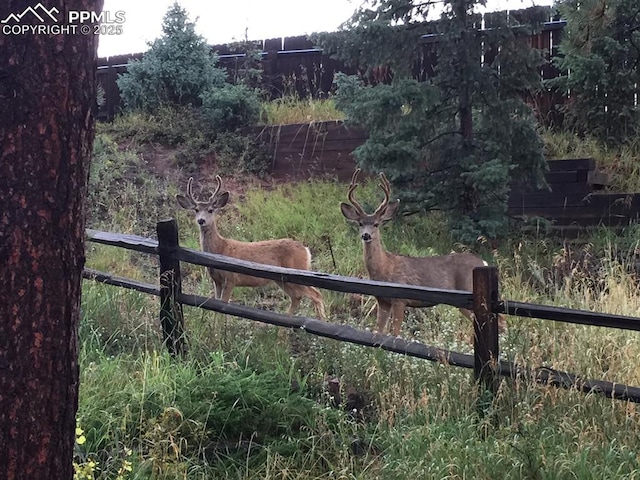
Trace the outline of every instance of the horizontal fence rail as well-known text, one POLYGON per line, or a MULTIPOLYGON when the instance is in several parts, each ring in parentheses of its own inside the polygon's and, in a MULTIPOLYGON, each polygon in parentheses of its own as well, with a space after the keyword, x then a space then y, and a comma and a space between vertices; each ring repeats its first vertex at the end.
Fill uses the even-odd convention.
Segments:
POLYGON ((445 304, 461 308, 472 309, 472 292, 439 289, 410 285, 369 280, 317 272, 306 271, 260 264, 242 260, 180 247, 177 252, 179 260, 208 267, 265 278, 281 283, 287 282, 343 292, 365 294, 375 296, 416 300, 424 302, 429 306, 440 304, 445 304))
POLYGON ((158 255, 159 242, 155 240, 135 235, 127 234, 121 234, 90 229, 86 229, 86 238, 92 242, 126 249, 148 254, 158 255))
POLYGON ((548 306, 507 300, 500 303, 495 310, 499 313, 505 313, 510 315, 556 321, 560 322, 629 330, 640 331, 640 318, 572 309, 562 307, 548 306))
MULTIPOLYGON (((454 366, 470 369, 474 368, 474 356, 428 346, 420 343, 407 341, 401 338, 356 329, 350 326, 333 324, 320 320, 303 317, 293 317, 250 307, 241 306, 202 296, 187 294, 181 294, 178 301, 190 306, 282 327, 298 329, 314 335, 364 346, 379 348, 391 352, 426 360, 442 362, 454 366)), ((527 369, 514 363, 503 360, 498 363, 498 374, 503 377, 532 380, 537 383, 567 389, 576 389, 585 393, 598 393, 609 398, 640 403, 640 388, 612 382, 584 379, 576 375, 545 367, 534 369, 527 369)), ((125 288, 157 296, 161 294, 158 286, 139 282, 86 268, 82 277, 109 285, 125 288)))
MULTIPOLYGON (((460 308, 473 309, 471 292, 437 289, 376 281, 316 272, 266 265, 182 247, 178 247, 177 252, 178 260, 207 267, 269 279, 280 283, 287 282, 311 286, 348 293, 355 293, 423 301, 429 305, 445 304, 460 308)), ((132 235, 87 230, 87 238, 94 242, 150 254, 158 254, 158 241, 132 235)))
POLYGON ((85 267, 83 271, 83 278, 118 287, 126 288, 148 294, 158 296, 160 295, 160 288, 159 286, 133 280, 117 276, 112 275, 108 273, 85 267))
MULTIPOLYGON (((460 308, 474 309, 475 284, 473 292, 462 292, 374 281, 328 274, 263 265, 177 246, 177 227, 175 227, 175 246, 164 246, 164 254, 172 255, 174 260, 270 279, 276 282, 287 282, 318 287, 335 291, 420 300, 430 305, 445 304, 460 308)), ((182 292, 179 288, 174 297, 175 303, 195 307, 287 328, 298 329, 314 335, 364 346, 379 348, 391 352, 465 368, 478 370, 477 352, 473 355, 446 350, 376 332, 361 330, 349 326, 306 317, 287 315, 182 292)), ((547 367, 527 368, 506 360, 494 360, 499 357, 496 347, 491 376, 528 379, 545 385, 603 395, 609 398, 640 403, 640 387, 599 380, 586 379, 581 376, 547 367)), ((490 299, 476 298, 491 315, 506 314, 579 324, 639 331, 640 318, 594 312, 505 300, 490 299)), ((87 239, 93 242, 153 255, 162 255, 161 242, 136 235, 111 233, 87 229, 87 239)), ((161 297, 163 287, 120 277, 85 267, 83 274, 84 278, 161 297)), ((167 221, 158 223, 158 231, 170 229, 175 221, 167 221)), ((474 346, 478 349, 478 338, 474 346)))

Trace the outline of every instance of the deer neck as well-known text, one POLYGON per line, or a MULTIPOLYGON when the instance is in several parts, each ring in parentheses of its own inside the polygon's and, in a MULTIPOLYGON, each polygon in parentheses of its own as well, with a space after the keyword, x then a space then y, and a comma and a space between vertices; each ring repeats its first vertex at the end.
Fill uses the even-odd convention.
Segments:
POLYGON ((383 280, 388 276, 387 267, 389 264, 389 253, 384 248, 379 237, 369 242, 363 242, 364 263, 370 278, 376 280, 383 280))
POLYGON ((223 253, 228 240, 221 236, 217 228, 217 224, 214 220, 210 225, 200 229, 200 243, 203 251, 211 253, 223 253))

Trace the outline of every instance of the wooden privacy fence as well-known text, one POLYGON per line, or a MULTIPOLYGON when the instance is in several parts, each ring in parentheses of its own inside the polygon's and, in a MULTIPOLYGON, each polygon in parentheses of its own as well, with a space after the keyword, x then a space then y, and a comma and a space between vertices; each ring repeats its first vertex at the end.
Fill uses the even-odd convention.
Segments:
MULTIPOLYGON (((324 96, 335 90, 334 77, 337 72, 349 74, 364 74, 360 69, 334 58, 320 50, 307 35, 301 36, 275 38, 244 44, 212 45, 211 50, 217 52, 219 59, 218 66, 225 69, 232 79, 237 77, 240 71, 247 68, 247 56, 254 52, 262 71, 259 86, 274 99, 290 94, 295 94, 303 98, 324 96)), ((535 7, 526 9, 494 12, 482 14, 485 29, 489 29, 509 16, 521 24, 528 24, 531 18, 537 18, 540 10, 544 10, 550 20, 542 25, 541 31, 530 35, 530 45, 543 51, 547 59, 557 54, 562 32, 566 22, 553 17, 554 11, 547 7, 535 7)), ((97 79, 104 97, 100 103, 97 115, 97 119, 111 121, 120 109, 121 100, 116 81, 118 76, 126 72, 128 61, 142 59, 143 53, 131 53, 98 59, 97 79)), ((438 35, 423 35, 420 41, 420 60, 414 64, 412 74, 414 78, 424 80, 434 75, 437 62, 437 53, 433 46, 438 40, 438 35)), ((550 124, 558 123, 556 107, 565 103, 565 96, 557 91, 547 90, 528 99, 543 120, 550 124)), ((364 76, 370 83, 377 83, 388 79, 389 70, 383 66, 382 70, 364 76)), ((543 80, 558 77, 559 71, 549 63, 540 68, 543 80)), ((489 51, 485 49, 483 55, 484 61, 489 63, 498 51, 489 51)), ((476 22, 481 23, 479 15, 476 22)), ((437 31, 434 24, 432 31, 437 31)))
POLYGON ((496 267, 480 267, 473 271, 473 292, 446 290, 382 282, 264 265, 182 247, 178 244, 178 228, 174 219, 157 223, 158 241, 138 236, 88 230, 87 235, 89 241, 158 256, 160 261, 159 286, 140 282, 85 268, 83 276, 103 283, 140 291, 160 297, 160 319, 164 342, 172 355, 185 355, 186 349, 182 304, 284 327, 300 329, 315 335, 360 345, 379 348, 396 353, 471 369, 481 388, 493 393, 497 392, 499 376, 529 379, 542 384, 600 394, 612 398, 640 403, 640 388, 601 380, 588 380, 577 375, 544 367, 528 369, 511 362, 499 359, 498 314, 513 315, 586 325, 640 331, 640 318, 607 314, 499 299, 498 274, 496 267), (431 304, 445 304, 474 311, 474 355, 465 354, 430 346, 400 338, 306 317, 286 315, 183 292, 181 286, 180 262, 184 262, 284 282, 306 285, 342 292, 397 298, 421 300, 431 304))

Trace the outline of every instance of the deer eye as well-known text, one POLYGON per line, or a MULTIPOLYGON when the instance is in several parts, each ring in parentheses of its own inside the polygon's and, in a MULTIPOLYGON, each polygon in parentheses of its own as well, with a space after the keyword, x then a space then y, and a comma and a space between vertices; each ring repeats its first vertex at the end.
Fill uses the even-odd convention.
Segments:
POLYGON ((361 228, 363 225, 364 225, 362 221, 359 221, 358 224, 361 228))
POLYGON ((209 208, 208 211, 209 214, 213 214, 214 213, 214 209, 213 208, 209 208))
POLYGON ((380 224, 377 222, 372 225, 376 228, 378 228, 380 224))
POLYGON ((197 213, 199 213, 199 208, 195 207, 197 208, 194 208, 194 212, 197 213))

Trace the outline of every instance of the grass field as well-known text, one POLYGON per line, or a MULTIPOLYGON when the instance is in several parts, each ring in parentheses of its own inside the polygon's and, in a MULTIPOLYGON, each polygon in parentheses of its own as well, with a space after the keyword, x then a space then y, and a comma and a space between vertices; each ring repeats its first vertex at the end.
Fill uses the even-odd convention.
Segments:
MULTIPOLYGON (((469 371, 254 323, 193 308, 184 308, 190 355, 184 360, 172 360, 161 347, 157 298, 85 281, 80 332, 81 376, 76 478, 169 479, 493 479, 497 478, 564 479, 640 478, 640 424, 636 405, 520 381, 504 380, 487 416, 479 418, 476 413, 477 392, 469 371), (340 385, 341 404, 336 405, 335 385, 340 385)), ((482 243, 471 248, 499 268, 502 294, 505 298, 638 316, 640 304, 635 265, 639 234, 637 227, 618 233, 597 229, 575 243, 514 231, 494 251, 482 243)), ((345 186, 330 180, 269 186, 245 175, 226 178, 233 198, 218 222, 224 235, 244 241, 289 236, 304 242, 313 252, 315 270, 351 276, 366 276, 357 231, 343 220, 338 204, 346 197, 345 186)), ((176 168, 153 174, 138 151, 118 148, 103 131, 97 144, 90 191, 91 228, 153 237, 156 220, 174 216, 179 222, 182 246, 198 247, 197 228, 187 212, 178 208, 173 196, 184 187, 187 173, 176 168)), ((636 333, 511 317, 500 341, 502 357, 533 367, 546 366, 606 380, 640 386, 640 336, 636 333)), ((408 312, 401 336, 459 352, 471 352, 472 326, 454 309, 443 306, 408 312)), ((442 254, 467 248, 453 243, 436 215, 402 218, 384 228, 383 237, 388 250, 410 255, 442 254)), ((157 260, 144 255, 88 243, 87 266, 157 284, 157 260)), ((323 291, 330 321, 373 329, 371 298, 323 291)), ((233 301, 283 312, 287 299, 275 286, 258 290, 236 289, 233 301)), ((184 290, 207 295, 212 287, 203 268, 183 264, 184 290)), ((372 183, 360 193, 364 205, 378 204, 380 194, 372 183)), ((570 150, 570 140, 547 137, 548 149, 570 150)), ((313 315, 311 305, 306 304, 303 313, 313 315)))

